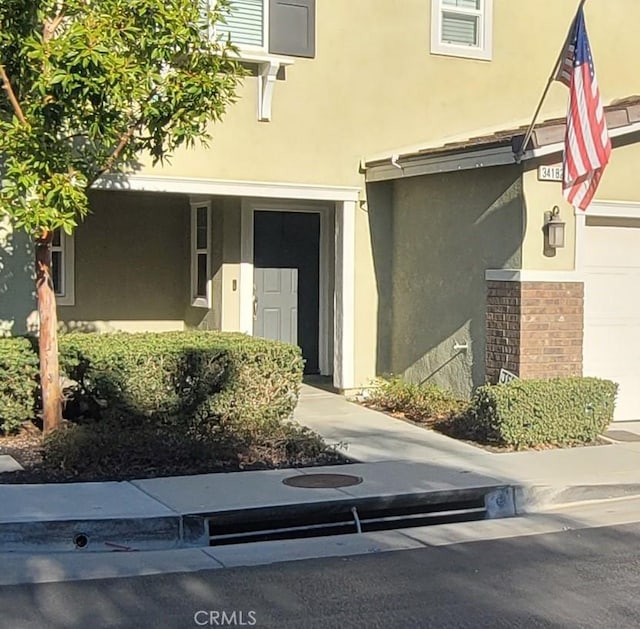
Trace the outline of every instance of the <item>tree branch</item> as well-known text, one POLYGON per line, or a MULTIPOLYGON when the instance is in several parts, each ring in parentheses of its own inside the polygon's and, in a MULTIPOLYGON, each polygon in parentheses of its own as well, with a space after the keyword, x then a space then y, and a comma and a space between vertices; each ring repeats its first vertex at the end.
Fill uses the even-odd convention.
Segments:
POLYGON ((46 42, 50 41, 54 36, 56 31, 62 22, 64 18, 64 13, 63 2, 59 2, 57 11, 57 15, 51 19, 47 19, 44 24, 43 31, 43 41, 46 42))
POLYGON ((130 125, 126 132, 123 133, 117 146, 109 156, 103 165, 92 178, 87 187, 90 188, 101 176, 110 171, 120 154, 132 138, 136 129, 141 123, 141 121, 137 121, 130 125))
POLYGON ((23 125, 28 125, 22 109, 13 89, 10 80, 6 73, 4 66, 0 63, 0 79, 2 82, 2 87, 6 92, 16 116, 23 125))

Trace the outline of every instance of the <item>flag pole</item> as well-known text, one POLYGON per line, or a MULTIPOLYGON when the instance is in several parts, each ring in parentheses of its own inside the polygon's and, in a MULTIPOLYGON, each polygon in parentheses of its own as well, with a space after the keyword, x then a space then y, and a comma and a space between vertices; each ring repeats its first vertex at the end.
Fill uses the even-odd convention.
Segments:
MULTIPOLYGON (((522 143, 515 155, 515 159, 516 163, 520 163, 532 134, 538 117, 551 86, 556 77, 559 65, 561 62, 567 46, 569 38, 572 33, 572 25, 569 30, 547 83, 534 113, 533 118, 526 132, 522 143)), ((587 0, 580 0, 579 6, 576 8, 576 16, 587 0)))

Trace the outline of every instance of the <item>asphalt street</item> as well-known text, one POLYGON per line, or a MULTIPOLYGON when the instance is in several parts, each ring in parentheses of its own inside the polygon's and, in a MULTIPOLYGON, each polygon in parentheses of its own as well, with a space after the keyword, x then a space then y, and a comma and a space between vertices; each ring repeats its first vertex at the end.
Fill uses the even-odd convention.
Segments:
POLYGON ((640 524, 453 545, 357 557, 313 560, 246 568, 108 580, 9 586, 0 589, 0 625, 1 629, 107 628, 121 627, 134 628, 251 627, 285 629, 473 627, 607 627, 616 628, 640 627, 640 524))

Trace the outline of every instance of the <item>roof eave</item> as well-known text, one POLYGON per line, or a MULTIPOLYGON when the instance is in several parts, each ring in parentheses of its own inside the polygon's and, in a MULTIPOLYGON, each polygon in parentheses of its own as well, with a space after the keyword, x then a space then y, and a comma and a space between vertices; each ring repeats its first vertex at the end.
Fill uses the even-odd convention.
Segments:
MULTIPOLYGON (((503 165, 516 164, 516 151, 514 147, 518 145, 517 139, 523 136, 515 136, 507 143, 469 146, 462 149, 435 151, 421 154, 413 153, 392 155, 386 159, 378 160, 364 164, 365 178, 368 183, 393 180, 408 177, 443 173, 503 165)), ((522 162, 563 152, 565 142, 559 141, 528 149, 521 157, 522 162)), ((640 122, 633 123, 611 129, 608 134, 614 139, 640 132, 640 122)))

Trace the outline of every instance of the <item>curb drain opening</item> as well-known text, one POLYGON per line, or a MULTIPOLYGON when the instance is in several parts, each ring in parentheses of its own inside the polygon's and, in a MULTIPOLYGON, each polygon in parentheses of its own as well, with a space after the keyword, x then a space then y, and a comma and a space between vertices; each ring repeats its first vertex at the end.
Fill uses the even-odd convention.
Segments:
POLYGON ((458 522, 466 522, 487 519, 484 495, 469 499, 436 503, 424 503, 420 501, 402 505, 349 503, 308 513, 270 512, 249 519, 235 515, 225 517, 220 515, 206 517, 210 546, 269 541, 324 537, 353 533, 359 534, 378 531, 385 531, 458 522))
POLYGON ((75 547, 79 549, 83 549, 87 547, 89 543, 89 537, 84 533, 79 533, 74 536, 73 541, 75 547))

